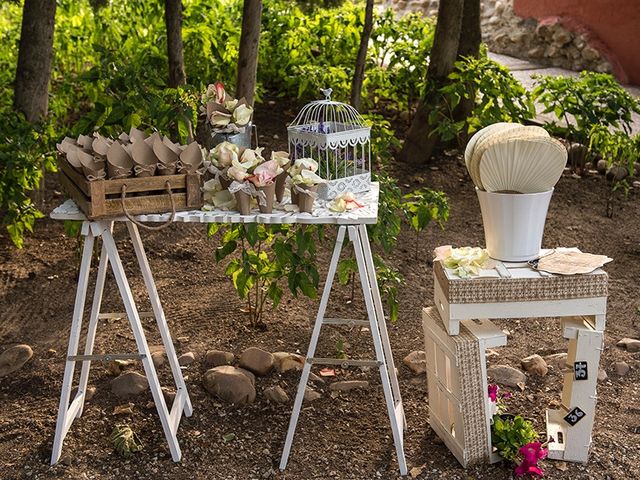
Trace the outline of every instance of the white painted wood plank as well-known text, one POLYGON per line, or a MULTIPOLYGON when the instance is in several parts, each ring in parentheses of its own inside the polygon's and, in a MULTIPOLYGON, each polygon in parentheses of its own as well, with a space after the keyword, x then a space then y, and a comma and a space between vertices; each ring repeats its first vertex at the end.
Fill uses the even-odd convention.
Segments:
POLYGON ((563 300, 555 300, 497 303, 485 303, 453 304, 449 305, 449 318, 460 320, 474 318, 522 318, 545 317, 559 317, 579 315, 597 315, 606 313, 607 297, 597 297, 593 298, 586 298, 563 300))

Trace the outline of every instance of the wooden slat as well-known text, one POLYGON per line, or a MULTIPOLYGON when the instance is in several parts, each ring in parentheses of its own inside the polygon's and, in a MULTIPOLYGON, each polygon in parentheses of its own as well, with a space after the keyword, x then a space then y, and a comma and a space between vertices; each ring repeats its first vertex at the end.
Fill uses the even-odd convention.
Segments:
MULTIPOLYGON (((125 199, 125 204, 129 212, 133 215, 147 213, 165 213, 171 211, 171 202, 169 194, 165 195, 155 195, 134 197, 125 199)), ((121 199, 105 199, 105 216, 118 216, 123 214, 121 199)), ((186 208, 186 193, 173 193, 173 197, 175 204, 177 210, 186 208)))
POLYGON ((59 180, 62 186, 65 191, 75 202, 79 208, 85 212, 87 216, 91 217, 92 215, 91 203, 88 198, 80 189, 62 170, 59 174, 59 180))
POLYGON ((187 184, 186 175, 173 175, 136 178, 112 179, 104 181, 106 194, 121 194, 122 186, 126 185, 127 193, 158 191, 166 192, 166 182, 169 182, 172 190, 183 190, 187 188, 187 184))
POLYGON ((58 158, 58 164, 59 170, 65 174, 68 178, 87 198, 91 196, 90 188, 89 183, 83 175, 79 173, 70 165, 66 159, 58 158))

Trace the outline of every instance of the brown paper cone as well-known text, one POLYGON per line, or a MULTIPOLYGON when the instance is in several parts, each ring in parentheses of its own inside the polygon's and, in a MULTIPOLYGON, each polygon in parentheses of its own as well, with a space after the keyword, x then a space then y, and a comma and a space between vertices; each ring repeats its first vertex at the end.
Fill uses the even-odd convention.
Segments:
POLYGON ((261 213, 272 213, 273 207, 274 198, 276 187, 276 182, 266 186, 261 187, 257 187, 257 190, 265 193, 266 199, 266 205, 264 206, 260 204, 260 200, 258 197, 258 203, 259 209, 261 213))
POLYGON ((251 208, 251 196, 241 191, 235 192, 235 197, 238 211, 243 215, 249 215, 251 208))
MULTIPOLYGON (((315 199, 312 195, 308 195, 303 193, 298 193, 298 204, 300 212, 305 213, 312 213, 314 203, 315 199)), ((310 192, 317 192, 318 185, 306 186, 308 185, 300 185, 300 189, 301 188, 310 192)))
POLYGON ((297 205, 298 203, 298 194, 294 188, 290 188, 291 198, 291 204, 297 205))
POLYGON ((287 178, 287 172, 285 171, 281 173, 276 177, 275 188, 275 195, 277 202, 281 203, 283 199, 284 195, 286 178, 287 178))

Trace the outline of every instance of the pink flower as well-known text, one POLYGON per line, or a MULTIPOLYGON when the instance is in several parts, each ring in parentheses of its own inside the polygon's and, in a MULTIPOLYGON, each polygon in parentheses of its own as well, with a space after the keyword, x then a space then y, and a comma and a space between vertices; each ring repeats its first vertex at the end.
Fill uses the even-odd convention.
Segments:
POLYGON ((548 452, 547 448, 543 448, 541 442, 531 442, 518 449, 523 458, 522 462, 515 468, 515 472, 516 476, 521 476, 527 474, 535 475, 541 477, 545 474, 543 471, 537 464, 539 460, 546 458, 548 452))
POLYGON ((497 398, 499 389, 499 386, 496 384, 490 384, 488 387, 488 395, 492 402, 497 402, 497 398))
POLYGON ((216 93, 216 102, 220 104, 223 104, 225 100, 226 95, 224 85, 222 82, 216 82, 214 85, 216 93))
POLYGON ((283 171, 278 165, 278 163, 274 160, 270 160, 259 165, 255 167, 253 176, 249 178, 256 186, 260 187, 269 185, 273 183, 277 175, 283 171))

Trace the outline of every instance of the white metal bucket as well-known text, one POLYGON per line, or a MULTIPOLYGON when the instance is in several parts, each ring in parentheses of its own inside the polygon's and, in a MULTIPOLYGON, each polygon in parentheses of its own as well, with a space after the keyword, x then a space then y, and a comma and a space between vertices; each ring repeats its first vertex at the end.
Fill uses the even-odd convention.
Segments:
POLYGON ((494 193, 476 189, 482 214, 485 236, 486 247, 490 256, 495 259, 516 262, 530 260, 539 257, 547 212, 553 189, 542 193, 522 194, 494 193))

